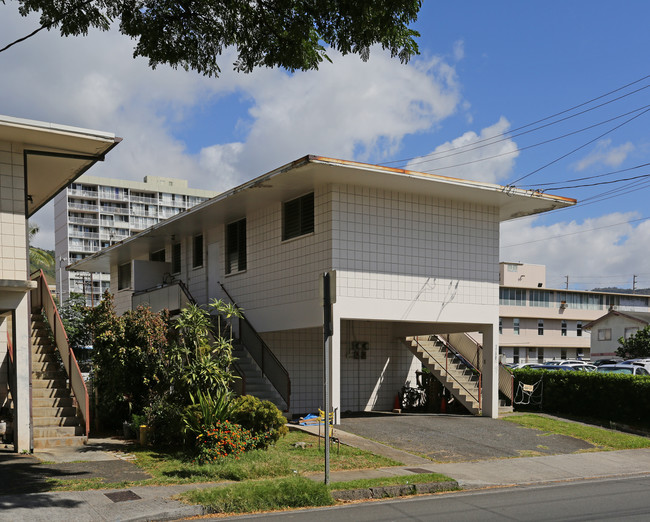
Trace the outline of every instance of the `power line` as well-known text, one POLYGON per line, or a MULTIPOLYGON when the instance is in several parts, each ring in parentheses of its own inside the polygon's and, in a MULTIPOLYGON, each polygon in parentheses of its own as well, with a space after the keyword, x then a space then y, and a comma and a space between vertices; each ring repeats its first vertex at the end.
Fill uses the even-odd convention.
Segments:
POLYGON ((620 124, 610 129, 604 133, 578 147, 577 147, 555 159, 519 178, 515 180, 509 185, 512 186, 516 183, 528 177, 569 156, 600 139, 610 133, 620 128, 650 111, 650 107, 642 112, 634 116, 620 124))
MULTIPOLYGON (((430 173, 469 165, 517 153, 556 141, 560 140, 565 138, 597 127, 637 112, 642 111, 641 113, 626 121, 620 125, 609 130, 578 148, 568 154, 570 154, 584 147, 597 140, 623 125, 624 125, 646 112, 650 111, 650 104, 638 108, 577 130, 536 143, 509 151, 491 156, 476 159, 464 162, 420 171, 430 173)), ((560 158, 537 170, 540 170, 563 158, 560 158)), ((532 173, 520 178, 523 179, 532 173)))
POLYGON ((641 164, 626 168, 616 170, 601 174, 596 175, 570 179, 556 182, 550 182, 538 184, 524 185, 520 185, 519 188, 530 188, 549 187, 552 185, 557 185, 563 183, 582 181, 592 179, 596 179, 607 176, 641 168, 646 166, 650 166, 650 162, 641 164))
POLYGON ((633 177, 616 179, 617 180, 613 180, 598 182, 585 184, 573 185, 561 187, 555 187, 554 190, 562 190, 578 188, 587 187, 597 186, 616 183, 650 177, 650 174, 644 174, 646 175, 641 175, 633 177))
POLYGON ((594 227, 592 228, 574 232, 552 236, 535 240, 532 240, 520 243, 508 245, 503 245, 499 248, 508 248, 538 242, 547 241, 547 240, 570 236, 607 228, 611 228, 617 226, 643 221, 650 219, 650 217, 644 217, 640 218, 599 227, 594 227))
MULTIPOLYGON (((587 113, 641 91, 650 87, 650 84, 609 101, 577 113, 523 132, 511 134, 517 130, 502 133, 497 135, 460 146, 437 152, 433 152, 424 156, 420 156, 410 159, 422 159, 422 161, 411 162, 409 165, 418 165, 462 154, 510 140, 568 120, 587 113), (497 138, 502 138, 494 141, 489 141, 497 138)), ((399 162, 399 161, 383 163, 386 165, 399 162)), ((641 110, 643 107, 636 110, 641 110)))
MULTIPOLYGON (((505 136, 512 132, 517 132, 521 130, 559 116, 565 114, 611 95, 650 78, 650 75, 646 75, 634 81, 608 92, 574 106, 551 115, 513 129, 508 132, 501 133, 484 139, 474 143, 474 144, 505 136)), ((385 162, 384 165, 388 165, 396 163, 404 163, 422 156, 415 156, 417 157, 407 158, 385 162)), ((469 144, 459 147, 460 148, 469 146, 469 144)))

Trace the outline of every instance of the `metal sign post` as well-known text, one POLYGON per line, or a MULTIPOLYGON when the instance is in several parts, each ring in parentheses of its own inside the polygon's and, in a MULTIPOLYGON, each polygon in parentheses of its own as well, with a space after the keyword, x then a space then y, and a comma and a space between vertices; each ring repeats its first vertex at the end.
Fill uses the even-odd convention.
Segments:
POLYGON ((330 384, 330 362, 333 330, 332 325, 332 305, 330 287, 330 273, 326 272, 322 277, 323 303, 323 320, 324 342, 324 388, 325 432, 325 484, 330 484, 330 422, 331 407, 330 384))

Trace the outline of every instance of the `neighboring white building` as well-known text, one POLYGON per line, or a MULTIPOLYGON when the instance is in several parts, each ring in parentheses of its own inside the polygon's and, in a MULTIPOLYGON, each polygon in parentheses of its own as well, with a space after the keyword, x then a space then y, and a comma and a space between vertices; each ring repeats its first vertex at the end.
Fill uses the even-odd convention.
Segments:
POLYGON ((617 310, 611 310, 606 314, 592 322, 585 324, 585 328, 591 331, 591 341, 590 343, 592 359, 607 358, 616 356, 616 351, 620 345, 618 341, 621 338, 627 339, 650 324, 650 311, 644 312, 621 312, 617 310))
MULTIPOLYGON (((32 313, 40 314, 40 303, 49 301, 46 285, 30 280, 28 259, 27 220, 66 186, 104 157, 121 139, 108 133, 4 116, 0 116, 0 408, 10 410, 13 421, 14 451, 30 451, 34 446, 34 439, 44 440, 52 436, 61 444, 63 435, 87 434, 87 416, 81 420, 84 426, 67 426, 58 414, 62 413, 75 419, 76 411, 70 391, 55 356, 34 340, 35 328, 40 326, 32 323, 32 313), (38 415, 38 425, 33 419, 38 415)), ((77 406, 88 403, 88 396, 78 371, 70 380, 74 389, 77 406)), ((73 357, 64 352, 62 359, 66 369, 73 357)), ((57 339, 62 336, 59 329, 57 339)))
MULTIPOLYGON (((332 402, 337 418, 341 411, 392 410, 396 394, 407 381, 413 383, 421 362, 412 354, 410 336, 482 331, 482 415, 498 415, 497 382, 499 264, 499 222, 570 205, 574 200, 483 183, 308 155, 224 193, 192 209, 76 263, 71 270, 110 271, 112 292, 119 313, 145 302, 174 309, 182 299, 171 281, 182 281, 199 304, 224 296, 226 290, 270 349, 265 364, 274 361, 273 372, 286 371, 290 384, 290 413, 316 412, 323 404, 323 312, 318 280, 323 272, 335 272, 334 331, 331 362, 332 402), (152 261, 152 254, 164 251, 164 261, 152 261)), ((240 324, 239 335, 245 344, 260 342, 240 324)))
POLYGON ((187 180, 163 177, 147 176, 141 182, 95 177, 84 175, 58 194, 54 201, 55 221, 55 245, 57 289, 60 301, 65 303, 71 292, 85 294, 88 306, 96 304, 110 284, 109 274, 97 273, 69 273, 64 267, 93 253, 125 239, 214 196, 216 192, 188 188, 187 180))
POLYGON ((501 262, 500 266, 499 349, 504 362, 540 362, 556 359, 594 358, 597 354, 590 354, 590 334, 585 327, 612 309, 623 312, 650 312, 650 296, 546 288, 546 266, 519 263, 501 262))

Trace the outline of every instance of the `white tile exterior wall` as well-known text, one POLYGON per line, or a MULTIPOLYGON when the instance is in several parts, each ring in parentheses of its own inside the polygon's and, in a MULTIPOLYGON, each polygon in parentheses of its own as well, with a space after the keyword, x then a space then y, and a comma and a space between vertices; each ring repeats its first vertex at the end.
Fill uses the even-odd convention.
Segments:
POLYGON ((496 208, 400 192, 393 192, 365 187, 335 186, 332 193, 333 237, 333 268, 337 270, 337 291, 340 297, 441 303, 451 300, 458 304, 493 305, 498 297, 498 254, 499 220, 496 208))
MULTIPOLYGON (((395 396, 405 384, 415 386, 416 379, 415 371, 421 369, 421 365, 394 335, 390 324, 367 321, 343 321, 341 325, 341 411, 392 410, 395 396), (370 343, 365 359, 353 359, 348 349, 353 341, 364 341, 370 343)), ((319 408, 323 409, 323 336, 320 327, 295 330, 263 333, 263 338, 290 374, 292 388, 291 413, 317 413, 319 408)))
POLYGON ((0 279, 20 280, 24 281, 28 279, 26 237, 23 153, 23 149, 20 145, 0 141, 0 246, 0 279))

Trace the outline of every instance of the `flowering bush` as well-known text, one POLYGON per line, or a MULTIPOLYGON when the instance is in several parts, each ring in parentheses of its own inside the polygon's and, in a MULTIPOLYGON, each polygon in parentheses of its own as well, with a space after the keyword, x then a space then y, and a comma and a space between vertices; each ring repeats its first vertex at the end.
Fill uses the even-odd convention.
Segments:
POLYGON ((197 436, 197 441, 198 453, 197 460, 199 464, 217 461, 229 456, 234 456, 236 459, 241 454, 249 450, 264 447, 267 443, 265 435, 255 435, 251 431, 229 421, 216 421, 212 428, 205 430, 197 436))

